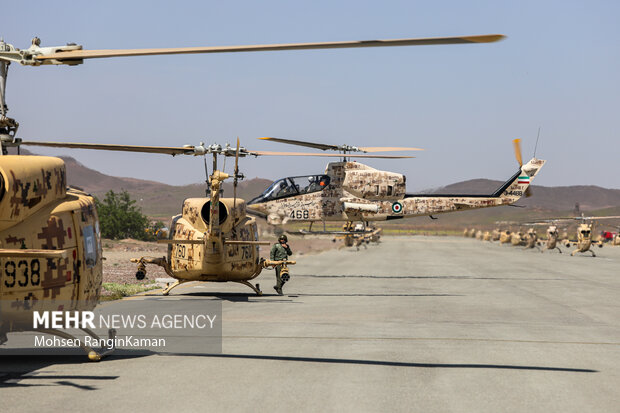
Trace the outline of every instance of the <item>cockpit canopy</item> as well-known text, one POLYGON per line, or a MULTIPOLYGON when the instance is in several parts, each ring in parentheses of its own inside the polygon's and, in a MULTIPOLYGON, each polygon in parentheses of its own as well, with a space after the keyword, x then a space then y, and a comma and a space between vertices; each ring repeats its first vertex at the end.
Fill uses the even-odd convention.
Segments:
POLYGON ((307 176, 299 176, 283 178, 273 182, 261 195, 251 200, 248 204, 255 204, 288 197, 312 193, 321 191, 326 188, 330 183, 330 177, 326 175, 309 175, 307 176))

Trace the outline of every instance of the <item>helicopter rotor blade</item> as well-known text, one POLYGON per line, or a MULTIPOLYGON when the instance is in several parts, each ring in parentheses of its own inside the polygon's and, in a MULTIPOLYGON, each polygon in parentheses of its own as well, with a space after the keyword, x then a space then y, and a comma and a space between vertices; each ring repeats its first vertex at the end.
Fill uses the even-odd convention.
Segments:
POLYGON ((348 158, 366 158, 389 159, 400 159, 415 158, 411 156, 402 156, 380 155, 354 154, 356 153, 349 154, 348 152, 346 155, 342 154, 330 154, 316 153, 294 152, 283 152, 261 151, 252 151, 248 154, 258 156, 304 156, 327 157, 332 157, 341 158, 345 156, 348 158))
POLYGON ((304 141, 272 137, 261 137, 257 139, 264 140, 268 140, 281 143, 294 145, 308 147, 323 150, 335 150, 335 151, 339 150, 339 146, 335 145, 317 143, 304 141))
POLYGON ((515 156, 518 162, 520 167, 523 165, 522 159, 521 146, 521 140, 517 138, 513 140, 513 144, 515 153, 515 156))
POLYGON ((418 151, 424 149, 409 147, 359 147, 348 145, 338 145, 326 144, 304 141, 280 138, 272 137, 261 137, 260 140, 267 140, 282 143, 319 149, 324 151, 329 150, 347 152, 345 153, 362 152, 367 153, 401 151, 418 151))
POLYGON ((182 154, 196 154, 195 148, 197 147, 189 145, 184 147, 168 147, 150 146, 128 145, 104 144, 82 143, 53 142, 21 141, 20 145, 52 147, 76 149, 105 150, 114 151, 137 152, 175 155, 182 154))
POLYGON ((400 151, 421 151, 425 150, 421 148, 409 147, 359 147, 360 150, 367 153, 385 152, 400 151))
MULTIPOLYGON (((239 148, 238 152, 219 147, 219 149, 213 149, 209 147, 189 145, 179 147, 147 146, 85 143, 51 142, 23 141, 19 145, 67 148, 72 149, 83 149, 134 152, 164 154, 173 155, 203 155, 207 153, 211 153, 229 157, 232 156, 238 157, 255 156, 301 156, 332 157, 341 158, 343 154, 333 154, 294 152, 249 151, 244 148, 239 148)), ((397 159, 414 158, 411 156, 379 155, 355 154, 347 154, 346 157, 369 158, 397 159)))
POLYGON ((70 62, 84 59, 133 56, 213 53, 238 52, 270 51, 287 50, 320 49, 353 48, 376 47, 402 46, 440 45, 453 44, 484 43, 497 42, 506 36, 499 34, 491 34, 489 35, 481 35, 446 37, 428 38, 414 38, 358 41, 328 42, 302 43, 274 44, 230 46, 218 46, 171 48, 131 49, 85 50, 71 50, 46 53, 35 56, 36 60, 43 62, 47 60, 65 61, 70 62))

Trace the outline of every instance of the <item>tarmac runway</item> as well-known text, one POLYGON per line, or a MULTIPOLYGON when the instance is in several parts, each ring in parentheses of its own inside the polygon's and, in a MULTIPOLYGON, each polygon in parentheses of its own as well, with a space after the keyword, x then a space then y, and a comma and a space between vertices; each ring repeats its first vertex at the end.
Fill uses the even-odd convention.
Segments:
POLYGON ((222 354, 188 355, 113 355, 98 363, 87 362, 85 356, 26 357, 0 358, 0 411, 41 411, 60 408, 65 411, 344 411, 499 412, 549 412, 620 411, 620 247, 596 248, 597 258, 523 249, 470 239, 446 237, 384 237, 381 244, 360 249, 334 250, 315 255, 300 256, 282 297, 273 294, 274 272, 265 270, 257 279, 266 295, 258 297, 239 284, 187 284, 174 290, 169 297, 146 296, 136 299, 148 309, 167 299, 191 307, 218 300, 223 306, 222 354))

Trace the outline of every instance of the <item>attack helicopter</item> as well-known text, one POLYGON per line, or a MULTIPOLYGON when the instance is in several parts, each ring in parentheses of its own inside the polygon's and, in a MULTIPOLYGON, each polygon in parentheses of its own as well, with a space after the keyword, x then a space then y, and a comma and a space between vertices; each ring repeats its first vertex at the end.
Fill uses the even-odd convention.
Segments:
POLYGON ((546 162, 535 157, 523 165, 519 139, 514 139, 515 153, 519 166, 518 171, 493 193, 488 195, 452 194, 448 195, 428 194, 406 194, 406 177, 398 173, 381 171, 358 162, 352 162, 348 158, 374 152, 421 150, 419 148, 381 147, 359 147, 348 145, 334 145, 270 137, 259 138, 282 143, 340 152, 341 161, 329 163, 324 173, 283 178, 272 183, 262 194, 248 202, 248 213, 264 218, 270 225, 281 225, 290 222, 310 222, 310 229, 305 233, 312 233, 312 223, 319 222, 325 223, 331 221, 357 221, 362 222, 392 220, 422 216, 433 216, 437 214, 513 204, 527 193, 530 183, 546 162))
MULTIPOLYGON (((152 49, 85 50, 80 45, 70 44, 62 46, 42 47, 40 39, 35 37, 27 49, 19 49, 0 38, 0 313, 0 345, 7 340, 7 333, 32 330, 32 311, 91 311, 98 302, 102 284, 101 248, 98 217, 93 198, 77 189, 66 187, 66 172, 64 162, 58 158, 38 156, 27 157, 19 155, 19 146, 24 142, 17 135, 19 124, 16 120, 7 116, 6 87, 9 65, 13 63, 35 67, 43 65, 81 65, 86 59, 133 56, 318 49, 485 43, 501 40, 504 35, 483 35, 454 37, 263 45, 228 46, 152 49), (7 147, 17 147, 18 155, 8 155, 7 147)), ((99 352, 83 345, 91 360, 99 360, 107 352, 99 352)), ((240 220, 231 228, 241 225, 242 208, 233 201, 232 212, 240 220)), ((223 211, 229 211, 225 200, 220 200, 218 207, 209 207, 205 213, 218 213, 223 204, 223 211)), ((75 338, 60 330, 49 329, 43 332, 67 338, 75 338)), ((217 183, 228 177, 215 171, 211 181, 217 188, 217 183)), ((201 148, 190 147, 174 153, 200 152, 201 148)), ((190 203, 187 209, 197 217, 197 205, 190 203)), ((91 330, 82 329, 89 335, 98 338, 91 330)), ((144 152, 144 148, 133 148, 139 152, 144 152)), ((115 331, 109 330, 112 339, 115 331)), ((216 231, 222 230, 215 224, 216 231)), ((211 247, 221 246, 216 243, 211 247)))

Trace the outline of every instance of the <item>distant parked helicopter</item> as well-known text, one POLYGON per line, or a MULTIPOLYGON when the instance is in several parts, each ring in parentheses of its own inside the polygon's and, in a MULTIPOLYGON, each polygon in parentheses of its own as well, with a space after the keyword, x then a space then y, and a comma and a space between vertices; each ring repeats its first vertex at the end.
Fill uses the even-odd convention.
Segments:
POLYGON ((343 225, 343 229, 342 233, 335 233, 336 237, 332 240, 335 242, 339 239, 343 240, 345 246, 349 247, 354 246, 359 250, 359 245, 364 245, 364 247, 371 242, 378 243, 381 236, 382 228, 378 228, 367 223, 365 224, 359 223, 354 225, 352 222, 348 222, 343 225))

